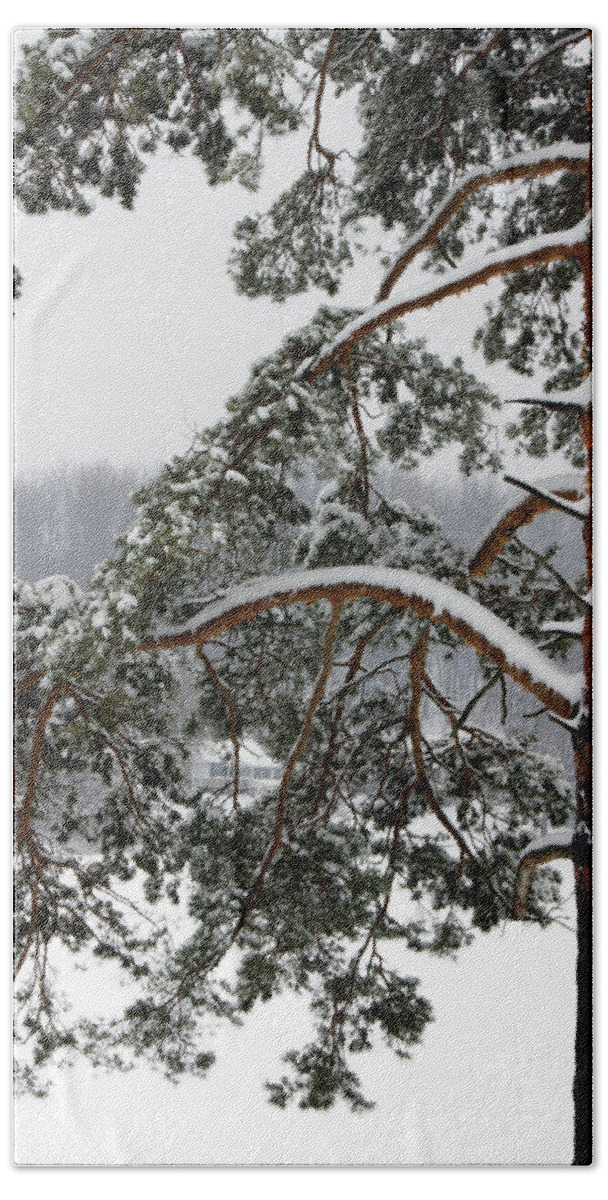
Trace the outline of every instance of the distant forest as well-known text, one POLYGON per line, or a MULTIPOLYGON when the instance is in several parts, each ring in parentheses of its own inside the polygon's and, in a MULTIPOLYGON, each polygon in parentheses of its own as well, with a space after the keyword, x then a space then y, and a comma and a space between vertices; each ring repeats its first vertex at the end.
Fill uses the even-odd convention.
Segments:
POLYGON ((144 473, 133 468, 117 469, 107 462, 62 469, 57 468, 26 479, 16 475, 14 487, 14 568, 16 576, 30 582, 54 574, 66 574, 84 587, 88 584, 95 566, 111 553, 115 538, 132 523, 134 516, 131 494, 145 479, 144 473))
MULTIPOLYGON (((105 461, 91 464, 54 469, 28 477, 16 475, 14 483, 14 575, 30 582, 54 574, 65 574, 86 588, 96 566, 112 552, 115 538, 127 530, 136 517, 131 497, 153 471, 134 467, 118 468, 105 461)), ((441 520, 447 534, 473 553, 482 539, 488 525, 506 508, 517 502, 518 494, 497 475, 480 474, 469 481, 447 472, 443 479, 426 477, 423 468, 405 475, 396 470, 382 480, 386 495, 398 496, 415 508, 430 508, 441 520)), ((525 531, 527 540, 539 548, 559 539, 556 535, 559 516, 549 514, 525 531)), ((298 481, 297 489, 301 499, 312 507, 322 483, 312 478, 298 481)))

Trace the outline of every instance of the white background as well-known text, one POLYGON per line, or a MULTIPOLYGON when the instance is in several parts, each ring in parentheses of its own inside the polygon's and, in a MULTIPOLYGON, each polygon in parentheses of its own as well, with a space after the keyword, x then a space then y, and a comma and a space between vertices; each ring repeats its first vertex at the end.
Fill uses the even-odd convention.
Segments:
MULTIPOLYGON (((599 148, 606 129, 602 74, 602 30, 599 26, 599 6, 556 3, 511 3, 490 8, 481 4, 426 4, 423 10, 402 4, 376 3, 372 5, 326 3, 254 4, 250 5, 227 3, 206 7, 185 3, 165 5, 125 3, 86 4, 38 4, 25 2, 8 13, 12 25, 216 24, 335 25, 405 24, 452 25, 592 25, 596 31, 596 124, 600 130, 597 147, 599 161, 598 180, 600 189, 604 173, 599 148)), ((532 1188, 545 1187, 558 1197, 561 1189, 584 1188, 598 1194, 604 1172, 601 1164, 581 1175, 551 1168, 551 1178, 540 1178, 547 1170, 518 1168, 515 1178, 509 1170, 475 1169, 459 1168, 446 1177, 445 1169, 409 1168, 405 1176, 400 1169, 287 1169, 245 1169, 181 1168, 176 1183, 185 1194, 204 1188, 213 1196, 240 1191, 274 1196, 287 1188, 299 1196, 312 1187, 326 1194, 338 1188, 355 1195, 376 1187, 390 1194, 409 1186, 429 1191, 466 1189, 468 1196, 491 1190, 499 1195, 516 1188, 530 1195, 532 1188)), ((46 1196, 56 1188, 63 1194, 100 1193, 109 1186, 120 1190, 140 1186, 148 1192, 167 1188, 168 1179, 159 1168, 113 1169, 111 1174, 79 1168, 11 1168, 8 1162, 10 1152, 8 1136, 5 1141, 6 1181, 8 1188, 25 1197, 43 1190, 46 1196)), ((603 1106, 599 1095, 595 1154, 602 1159, 601 1117, 603 1106)), ((602 439, 601 394, 602 376, 596 371, 598 410, 597 429, 602 439)), ((598 831, 602 836, 605 826, 600 804, 602 792, 598 786, 598 831)), ((599 302, 596 307, 595 328, 601 330, 602 312, 599 302)), ((603 990, 599 974, 597 1012, 602 1008, 603 990)), ((603 653, 603 639, 598 628, 598 667, 603 653)), ((597 891, 602 902, 601 872, 597 870, 597 891)), ((7 66, 10 54, 8 31, 4 49, 7 66)), ((596 960, 603 966, 598 937, 596 941, 596 960)), ((600 468, 597 501, 603 501, 600 468)), ((6 1096, 8 1101, 8 1038, 7 1042, 6 1096)), ((606 853, 605 840, 600 845, 597 858, 606 853)), ((9 488, 5 485, 5 501, 9 504, 9 488)), ((596 353, 601 352, 601 341, 597 337, 596 353)), ((9 838, 7 820, 7 877, 9 838)), ((598 1092, 603 1076, 598 1072, 598 1092)), ((601 233, 596 246, 601 251, 601 233)), ((604 265, 599 254, 599 270, 604 265)), ((597 1043, 602 1050, 601 1034, 597 1043)))

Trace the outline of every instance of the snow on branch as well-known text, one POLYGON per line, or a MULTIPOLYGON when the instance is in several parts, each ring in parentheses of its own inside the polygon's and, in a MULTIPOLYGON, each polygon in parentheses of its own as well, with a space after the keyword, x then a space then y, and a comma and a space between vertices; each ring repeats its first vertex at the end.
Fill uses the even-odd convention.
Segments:
POLYGON ((571 229, 536 236, 507 247, 501 247, 486 255, 479 251, 463 265, 442 278, 442 282, 430 290, 420 288, 419 284, 406 292, 375 304, 346 326, 332 343, 322 351, 308 368, 304 378, 311 380, 330 366, 346 359, 351 348, 368 334, 414 311, 430 307, 442 300, 488 282, 495 277, 570 257, 584 258, 588 251, 588 240, 590 229, 590 216, 588 215, 571 229))
POLYGON ((582 487, 571 487, 557 490, 550 499, 536 490, 518 505, 508 510, 489 530, 469 564, 469 578, 479 578, 485 575, 504 548, 513 538, 522 527, 532 522, 536 516, 547 512, 554 508, 554 498, 575 502, 581 499, 583 494, 582 487))
POLYGON ((592 404, 592 393, 591 376, 588 376, 578 388, 567 391, 554 393, 535 398, 529 397, 504 400, 504 403, 515 405, 528 405, 544 407, 556 411, 569 410, 583 412, 592 404))
POLYGON ((558 859, 568 859, 572 857, 572 845, 575 830, 571 827, 563 829, 553 830, 545 836, 534 841, 527 848, 518 865, 515 892, 514 918, 520 921, 525 915, 530 887, 534 872, 537 867, 558 859))
POLYGON ((365 598, 388 604, 398 609, 413 609, 419 616, 442 624, 492 661, 554 713, 566 719, 573 716, 582 696, 582 676, 563 672, 529 641, 509 627, 507 623, 469 596, 438 580, 411 571, 369 566, 345 566, 341 567, 287 572, 271 577, 259 577, 229 590, 223 598, 208 605, 185 626, 169 629, 138 647, 139 651, 154 651, 201 644, 269 609, 299 603, 310 604, 324 599, 334 605, 365 598))
POLYGON ((536 484, 511 475, 505 475, 503 480, 527 491, 532 495, 543 501, 548 505, 584 522, 589 512, 589 501, 587 497, 576 499, 563 498, 558 492, 545 490, 536 484))
POLYGON ((539 148, 519 154, 497 164, 473 169, 456 185, 452 188, 448 195, 433 211, 423 226, 408 243, 385 277, 377 294, 377 303, 386 300, 398 280, 416 256, 433 245, 438 235, 472 194, 483 188, 530 177, 543 176, 560 170, 581 171, 588 169, 590 145, 564 141, 547 148, 539 148))
POLYGON ((540 626, 541 632, 551 634, 558 634, 575 638, 583 637, 584 629, 584 619, 580 618, 572 621, 552 621, 544 623, 540 626))
POLYGON ((563 38, 555 42, 534 59, 525 65, 514 77, 514 82, 516 83, 536 72, 543 62, 556 53, 558 53, 570 46, 575 45, 591 37, 592 33, 592 29, 585 29, 573 35, 567 35, 563 38))

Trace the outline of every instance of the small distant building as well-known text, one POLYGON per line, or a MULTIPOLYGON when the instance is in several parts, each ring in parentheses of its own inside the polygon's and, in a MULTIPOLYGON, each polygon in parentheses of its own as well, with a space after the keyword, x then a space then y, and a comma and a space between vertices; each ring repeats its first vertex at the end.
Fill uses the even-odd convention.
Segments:
MULTIPOLYGON (((272 790, 281 778, 284 769, 267 755, 255 742, 248 740, 240 746, 239 757, 239 794, 253 798, 272 790)), ((234 748, 230 742, 218 742, 206 741, 193 750, 191 758, 191 780, 195 787, 203 787, 207 784, 210 789, 216 790, 224 779, 228 785, 234 774, 234 748)))

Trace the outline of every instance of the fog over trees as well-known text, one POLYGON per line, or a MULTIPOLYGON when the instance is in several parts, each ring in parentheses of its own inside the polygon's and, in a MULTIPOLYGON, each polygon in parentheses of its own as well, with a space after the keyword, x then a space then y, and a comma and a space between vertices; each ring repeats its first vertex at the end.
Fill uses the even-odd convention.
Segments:
POLYGON ((134 513, 130 496, 144 477, 141 469, 117 469, 105 461, 91 466, 58 468, 24 479, 17 473, 14 483, 14 552, 15 572, 18 577, 31 581, 50 575, 66 574, 83 586, 87 586, 96 565, 112 552, 114 541, 132 521, 134 513))
MULTIPOLYGON (((141 467, 117 468, 105 460, 89 465, 69 465, 23 477, 18 470, 14 482, 14 562, 16 576, 32 582, 52 574, 66 574, 83 586, 89 582, 96 566, 112 552, 115 541, 134 520, 135 510, 131 496, 152 472, 141 467)), ((465 548, 480 541, 488 527, 507 505, 511 494, 498 475, 486 475, 467 481, 449 475, 440 480, 427 472, 412 472, 406 475, 389 466, 383 480, 384 490, 394 498, 415 500, 417 505, 427 508, 438 517, 451 537, 465 548)), ((541 551, 562 538, 562 565, 575 570, 578 548, 576 531, 564 539, 558 518, 548 513, 543 524, 537 524, 530 532, 531 543, 541 551)), ((319 480, 313 476, 294 480, 294 487, 303 501, 313 505, 321 488, 319 480)))

